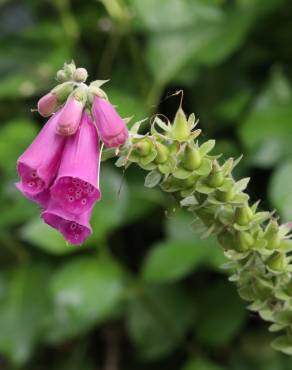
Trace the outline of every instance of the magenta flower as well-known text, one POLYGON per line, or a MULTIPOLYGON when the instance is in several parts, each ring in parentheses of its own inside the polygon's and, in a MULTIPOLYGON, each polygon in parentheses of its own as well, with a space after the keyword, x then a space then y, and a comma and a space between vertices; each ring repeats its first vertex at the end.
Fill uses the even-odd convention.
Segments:
POLYGON ((99 174, 100 156, 98 138, 95 126, 86 112, 82 117, 81 123, 75 135, 71 136, 66 139, 66 144, 64 149, 60 166, 56 180, 54 184, 51 188, 51 196, 62 208, 66 212, 77 215, 91 209, 94 203, 100 199, 99 182, 99 174))
POLYGON ((122 119, 118 114, 112 105, 106 100, 102 98, 95 96, 92 107, 92 113, 97 126, 98 132, 101 139, 104 143, 106 147, 110 148, 114 148, 119 146, 125 143, 128 137, 128 131, 124 121, 122 119))
POLYGON ((62 151, 63 151, 65 140, 64 138, 56 134, 56 126, 60 113, 58 112, 53 115, 45 125, 32 143, 20 157, 17 162, 17 167, 18 173, 21 179, 17 186, 22 193, 30 199, 48 188, 55 177, 60 163, 62 151))
POLYGON ((38 102, 38 111, 41 115, 45 117, 49 116, 53 113, 55 112, 59 105, 59 103, 57 97, 54 93, 50 92, 49 92, 41 98, 38 102))
POLYGON ((66 240, 72 244, 79 245, 83 243, 92 233, 92 229, 90 225, 89 221, 91 214, 92 208, 83 213, 79 215, 74 215, 66 213, 63 209, 54 202, 50 202, 49 206, 41 215, 42 219, 49 225, 61 232, 66 240))
POLYGON ((83 102, 78 100, 74 96, 70 96, 61 111, 56 128, 56 132, 60 135, 65 136, 73 135, 77 130, 79 126, 84 106, 83 102))

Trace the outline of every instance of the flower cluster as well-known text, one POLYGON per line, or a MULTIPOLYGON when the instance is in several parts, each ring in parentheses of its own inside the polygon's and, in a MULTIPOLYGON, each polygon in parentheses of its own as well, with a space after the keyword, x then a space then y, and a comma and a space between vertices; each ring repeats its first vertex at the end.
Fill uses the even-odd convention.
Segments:
POLYGON ((96 81, 87 86, 85 82, 88 74, 84 68, 77 68, 72 64, 65 64, 63 69, 57 73, 57 80, 62 83, 40 99, 38 103, 38 112, 44 116, 51 116, 33 142, 19 158, 17 164, 17 169, 21 180, 15 185, 27 198, 39 204, 43 209, 41 216, 46 223, 60 231, 66 240, 72 244, 81 244, 92 232, 89 220, 95 203, 101 198, 99 186, 100 148, 100 140, 108 148, 117 148, 125 143, 128 137, 128 131, 124 122, 109 102, 105 93, 100 87, 106 81, 96 81))

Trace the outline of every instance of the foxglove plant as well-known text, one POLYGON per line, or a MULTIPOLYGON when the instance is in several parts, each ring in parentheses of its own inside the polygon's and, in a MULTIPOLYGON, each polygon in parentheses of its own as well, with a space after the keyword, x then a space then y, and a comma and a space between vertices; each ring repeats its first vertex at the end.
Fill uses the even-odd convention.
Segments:
POLYGON ((149 172, 145 179, 145 186, 152 187, 159 185, 162 190, 174 194, 181 206, 186 208, 205 228, 204 236, 215 235, 220 243, 229 262, 224 267, 229 270, 231 275, 229 279, 237 285, 240 296, 249 303, 248 309, 259 313, 260 317, 271 323, 270 328, 271 332, 281 332, 280 336, 274 340, 272 347, 292 356, 292 271, 290 254, 292 250, 291 223, 280 225, 274 214, 258 210, 258 203, 250 204, 248 195, 245 191, 250 178, 235 180, 232 171, 240 160, 229 159, 223 163, 219 161, 219 156, 211 154, 215 144, 215 140, 199 142, 198 138, 202 130, 196 129, 197 122, 193 113, 187 118, 180 106, 173 123, 163 121, 157 116, 152 122, 150 132, 144 135, 139 134, 140 123, 134 124, 128 134, 124 121, 120 118, 100 87, 106 81, 95 81, 88 86, 84 83, 87 77, 86 71, 71 64, 58 72, 57 77, 62 84, 51 92, 56 95, 56 104, 50 97, 42 98, 39 104, 40 113, 47 116, 49 112, 57 111, 43 129, 35 141, 20 158, 18 162, 18 169, 21 180, 18 186, 25 196, 40 203, 44 209, 42 216, 44 221, 61 232, 67 240, 73 244, 81 244, 92 232, 89 222, 91 212, 95 202, 100 199, 99 185, 99 140, 103 141, 110 155, 120 155, 115 165, 127 168, 134 163, 149 172), (53 130, 59 122, 63 123, 57 127, 62 126, 66 130, 53 130), (69 111, 74 98, 74 107, 71 118, 69 111), (66 119, 60 122, 59 117, 63 114, 66 119), (80 124, 80 111, 82 111, 82 119, 80 124), (120 147, 118 151, 111 149, 120 147), (46 153, 50 147, 50 154, 46 153))

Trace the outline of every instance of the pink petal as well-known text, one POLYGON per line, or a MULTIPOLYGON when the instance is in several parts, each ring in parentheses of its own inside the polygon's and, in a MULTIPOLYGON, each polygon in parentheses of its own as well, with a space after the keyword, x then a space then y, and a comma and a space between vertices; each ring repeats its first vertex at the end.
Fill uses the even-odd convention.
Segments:
POLYGON ((96 201, 100 200, 99 179, 99 174, 100 156, 98 138, 95 126, 87 113, 83 113, 82 120, 80 125, 75 135, 68 137, 64 150, 57 178, 51 189, 51 196, 65 211, 77 215, 90 209, 96 201))
POLYGON ((36 195, 48 188, 50 184, 56 176, 65 142, 64 138, 56 134, 56 125, 60 112, 55 113, 45 125, 32 143, 20 157, 17 162, 17 167, 18 173, 21 178, 20 185, 18 187, 20 191, 22 191, 25 196, 31 197, 36 195))
POLYGON ((74 134, 77 130, 79 126, 82 114, 84 107, 83 103, 79 101, 74 97, 70 96, 67 101, 65 105, 61 111, 56 128, 57 133, 62 136, 69 136, 74 134))
POLYGON ((59 103, 58 102, 57 96, 51 92, 49 92, 49 93, 43 96, 38 102, 38 111, 41 115, 45 117, 50 115, 55 112, 58 107, 59 103))
POLYGON ((92 210, 91 208, 86 212, 78 216, 66 213, 65 211, 54 202, 50 202, 48 208, 41 215, 44 222, 61 232, 66 240, 70 243, 76 245, 81 245, 92 233, 92 229, 89 222, 92 210))
POLYGON ((128 137, 128 131, 126 126, 122 118, 118 114, 112 105, 106 100, 96 96, 93 103, 92 109, 92 113, 94 117, 101 140, 103 141, 106 147, 112 148, 117 147, 124 144, 128 137))

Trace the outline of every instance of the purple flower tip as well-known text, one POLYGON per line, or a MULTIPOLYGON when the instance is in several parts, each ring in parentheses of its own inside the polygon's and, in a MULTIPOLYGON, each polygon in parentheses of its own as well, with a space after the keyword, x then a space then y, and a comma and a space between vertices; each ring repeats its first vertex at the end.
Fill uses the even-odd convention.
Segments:
POLYGON ((92 108, 92 113, 96 123, 99 135, 101 139, 104 143, 106 147, 110 148, 114 148, 124 144, 128 137, 128 131, 124 121, 122 119, 118 114, 112 105, 106 100, 102 98, 95 96, 92 108))
POLYGON ((62 109, 56 128, 56 132, 60 135, 65 136, 69 136, 74 134, 77 130, 79 126, 84 106, 82 102, 77 100, 74 96, 70 96, 67 101, 65 105, 62 109))
POLYGON ((91 209, 84 213, 78 216, 68 214, 63 210, 55 203, 51 202, 47 210, 42 213, 41 216, 45 223, 56 229, 62 233, 65 239, 70 243, 74 245, 81 245, 92 233, 92 229, 89 222, 90 217, 91 213, 91 209))
POLYGON ((41 98, 38 102, 38 111, 41 115, 45 117, 49 116, 57 110, 59 103, 58 105, 58 100, 56 95, 51 92, 49 92, 41 98))

